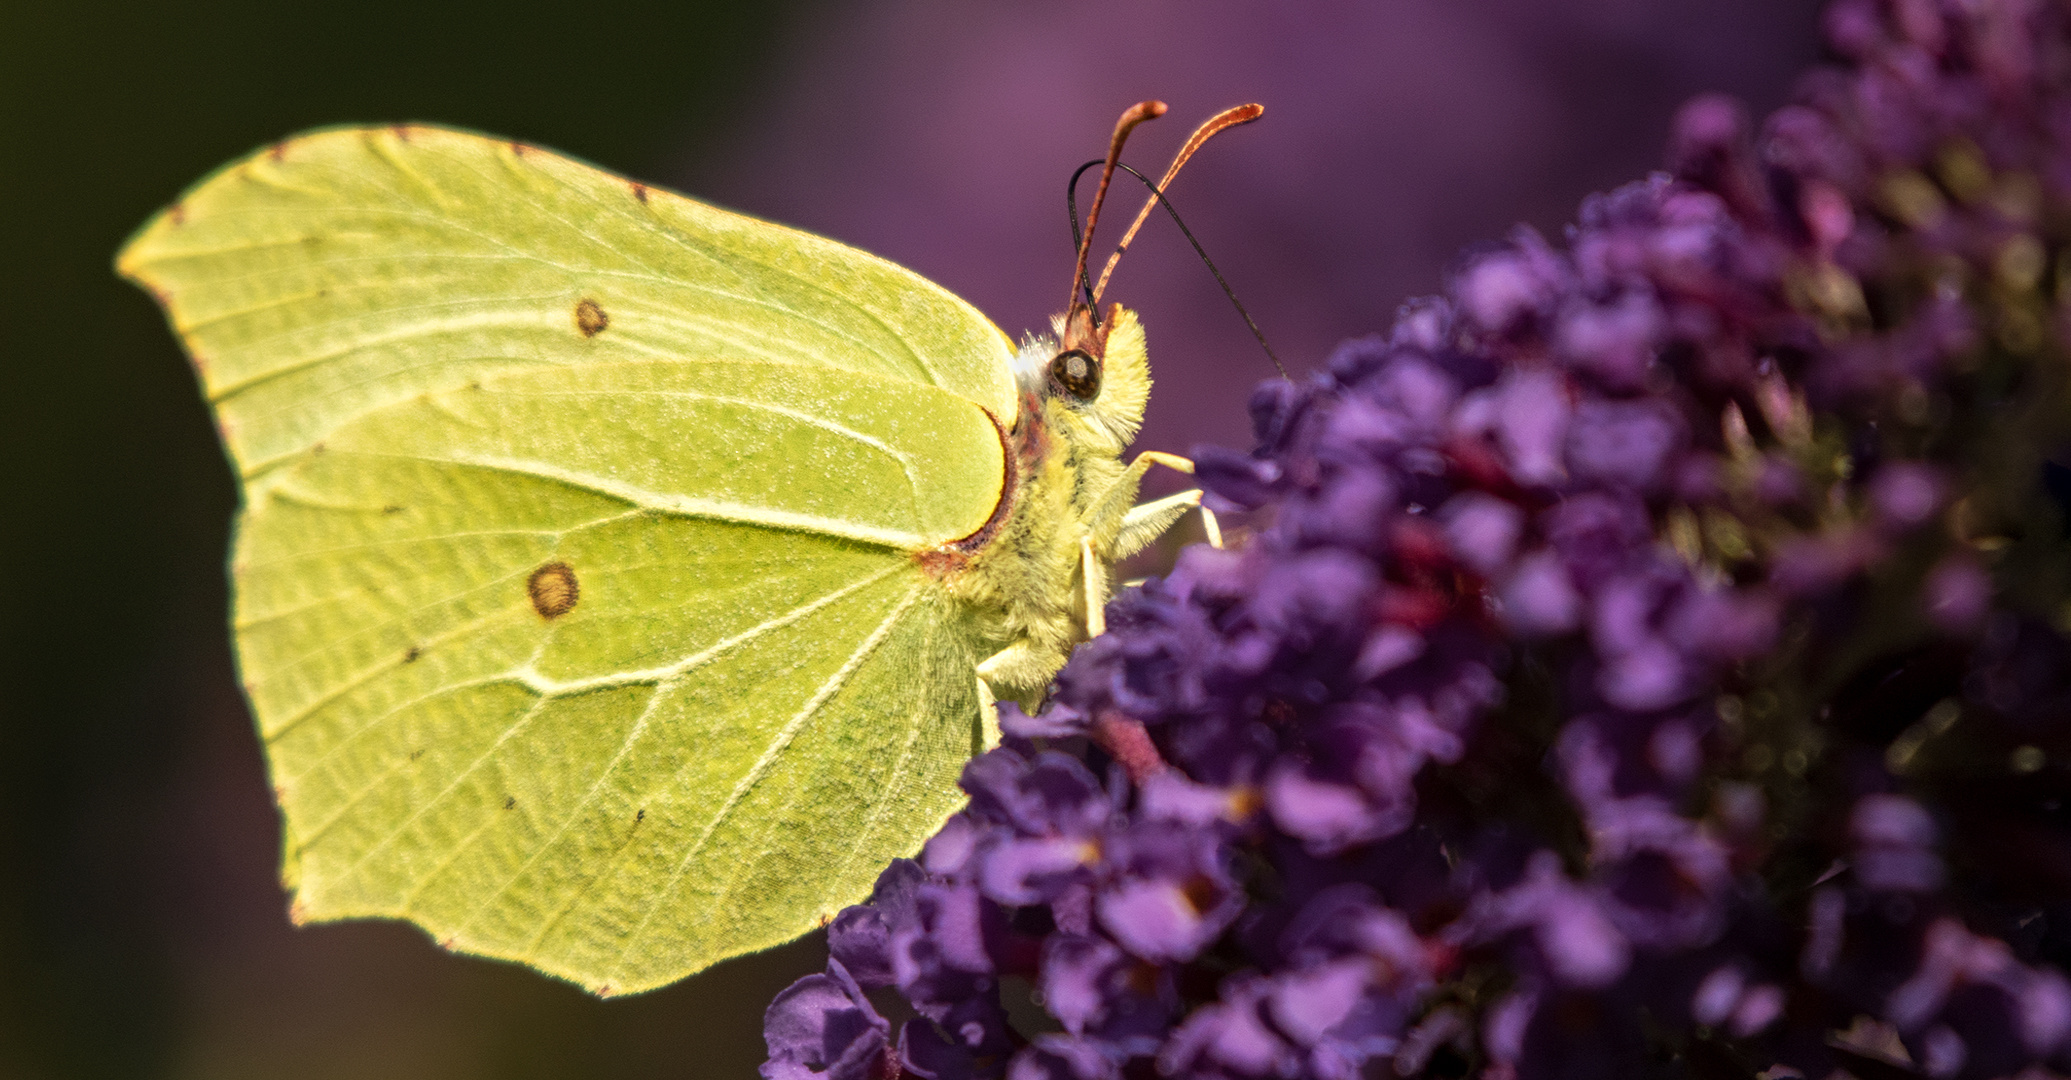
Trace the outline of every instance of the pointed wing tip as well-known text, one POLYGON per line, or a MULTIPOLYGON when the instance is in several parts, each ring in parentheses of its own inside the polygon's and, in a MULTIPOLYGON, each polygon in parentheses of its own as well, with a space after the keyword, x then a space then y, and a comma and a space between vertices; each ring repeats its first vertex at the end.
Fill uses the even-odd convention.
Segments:
POLYGON ((155 261, 156 249, 168 232, 181 226, 185 221, 184 198, 161 209, 145 220, 116 252, 112 264, 116 275, 149 293, 162 309, 168 306, 170 297, 151 272, 150 267, 155 261))

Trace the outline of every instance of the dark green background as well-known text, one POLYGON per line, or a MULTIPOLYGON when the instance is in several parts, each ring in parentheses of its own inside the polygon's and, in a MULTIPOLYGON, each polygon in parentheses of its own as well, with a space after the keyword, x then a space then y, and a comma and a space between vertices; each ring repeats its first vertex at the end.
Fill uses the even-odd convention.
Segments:
POLYGON ((724 968, 647 998, 607 1004, 514 967, 445 957, 407 927, 367 925, 297 931, 286 926, 258 748, 229 672, 222 565, 234 492, 202 402, 156 307, 109 270, 114 250, 150 213, 221 162, 302 127, 360 120, 425 119, 514 134, 637 174, 689 152, 753 83, 793 9, 765 4, 279 3, 222 0, 176 5, 0 4, 0 468, 3 474, 0 676, 0 1076, 749 1076, 760 1057, 760 1013, 775 990, 817 963, 811 944, 724 968))

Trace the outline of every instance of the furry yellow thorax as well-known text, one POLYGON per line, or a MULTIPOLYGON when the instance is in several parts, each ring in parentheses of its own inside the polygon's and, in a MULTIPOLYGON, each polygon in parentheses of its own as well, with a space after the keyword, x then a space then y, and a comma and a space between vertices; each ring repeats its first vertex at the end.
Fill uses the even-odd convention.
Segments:
POLYGON ((1048 371, 1068 334, 1063 315, 1054 320, 1053 334, 1028 337, 1014 361, 1020 408, 1007 437, 1014 464, 1003 498, 1011 501, 1002 525, 946 583, 981 639, 1003 650, 982 672, 999 698, 1034 703, 1086 632, 1089 604, 1104 605, 1109 594, 1108 577, 1124 515, 1134 504, 1141 470, 1126 469, 1120 456, 1140 428, 1151 384, 1143 329, 1135 313, 1115 304, 1101 330, 1101 384, 1097 396, 1082 402, 1059 390, 1048 371), (1087 583, 1081 543, 1090 539, 1097 580, 1087 583))

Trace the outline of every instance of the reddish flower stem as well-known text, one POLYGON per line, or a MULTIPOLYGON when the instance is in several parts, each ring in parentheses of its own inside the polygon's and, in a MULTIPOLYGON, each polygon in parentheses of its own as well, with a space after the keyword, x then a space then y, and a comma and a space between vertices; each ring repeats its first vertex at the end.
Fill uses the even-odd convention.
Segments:
POLYGON ((1162 758, 1142 723, 1122 713, 1110 710, 1101 713, 1090 727, 1089 736, 1093 743, 1124 766, 1133 784, 1140 785, 1150 776, 1169 767, 1162 758))

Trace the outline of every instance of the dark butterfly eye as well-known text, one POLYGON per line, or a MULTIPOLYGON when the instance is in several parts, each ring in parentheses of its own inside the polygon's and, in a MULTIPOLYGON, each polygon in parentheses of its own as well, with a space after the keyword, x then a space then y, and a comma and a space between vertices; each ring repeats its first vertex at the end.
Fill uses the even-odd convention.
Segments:
POLYGON ((1067 394, 1081 402, 1089 401, 1098 396, 1101 386, 1101 364, 1082 349, 1070 349, 1056 356, 1051 362, 1049 371, 1052 381, 1067 394))

